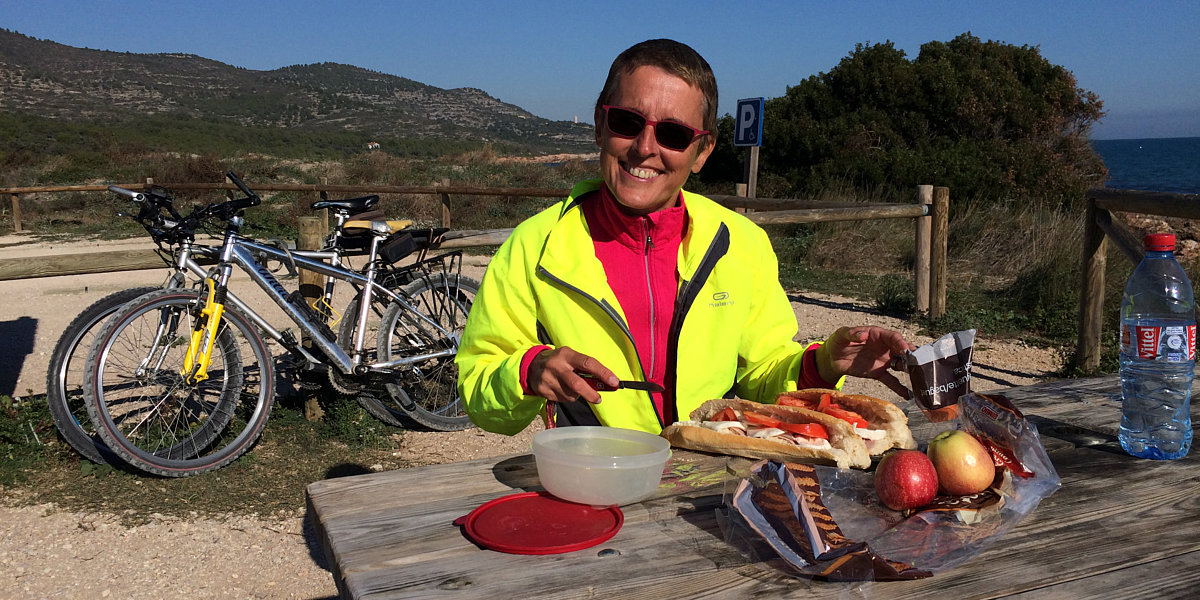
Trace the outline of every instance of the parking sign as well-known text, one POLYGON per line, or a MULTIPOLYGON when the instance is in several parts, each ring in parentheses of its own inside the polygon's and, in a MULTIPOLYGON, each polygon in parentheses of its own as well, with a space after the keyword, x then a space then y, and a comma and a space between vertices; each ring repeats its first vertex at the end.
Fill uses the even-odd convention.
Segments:
POLYGON ((763 123, 764 97, 738 100, 735 118, 735 125, 734 146, 761 146, 763 123))

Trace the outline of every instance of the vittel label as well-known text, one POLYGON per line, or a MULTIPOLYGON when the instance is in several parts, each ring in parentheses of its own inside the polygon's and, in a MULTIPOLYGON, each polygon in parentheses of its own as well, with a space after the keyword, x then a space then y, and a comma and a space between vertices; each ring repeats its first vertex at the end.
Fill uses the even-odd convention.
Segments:
POLYGON ((1195 325, 1158 327, 1159 326, 1136 326, 1122 325, 1121 340, 1124 352, 1144 360, 1156 360, 1166 362, 1183 362, 1195 359, 1197 329, 1195 325))

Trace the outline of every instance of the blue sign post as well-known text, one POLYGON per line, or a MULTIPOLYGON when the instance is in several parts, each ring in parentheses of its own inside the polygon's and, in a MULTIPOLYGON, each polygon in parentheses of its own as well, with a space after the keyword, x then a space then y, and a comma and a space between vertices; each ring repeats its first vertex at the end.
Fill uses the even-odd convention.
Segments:
POLYGON ((738 99, 735 120, 735 126, 734 145, 739 147, 746 146, 761 146, 761 142, 763 127, 763 120, 764 98, 738 99))
POLYGON ((762 141, 764 106, 764 98, 738 99, 735 122, 734 145, 740 147, 749 147, 745 168, 746 190, 744 196, 751 198, 755 197, 759 151, 762 141))

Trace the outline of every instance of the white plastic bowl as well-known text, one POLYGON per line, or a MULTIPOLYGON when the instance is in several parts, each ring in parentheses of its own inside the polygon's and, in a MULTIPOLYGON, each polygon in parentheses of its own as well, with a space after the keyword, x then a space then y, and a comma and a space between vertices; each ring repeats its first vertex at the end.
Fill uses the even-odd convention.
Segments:
POLYGON ((548 492, 563 500, 596 506, 625 505, 645 499, 656 491, 665 465, 670 456, 669 442, 662 437, 640 431, 600 426, 574 426, 544 430, 533 435, 532 449, 541 483, 548 492))

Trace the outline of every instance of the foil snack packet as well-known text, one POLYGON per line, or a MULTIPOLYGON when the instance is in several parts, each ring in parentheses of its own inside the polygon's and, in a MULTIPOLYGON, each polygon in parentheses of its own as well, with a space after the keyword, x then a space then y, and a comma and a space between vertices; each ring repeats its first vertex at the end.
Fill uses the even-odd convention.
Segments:
POLYGON ((906 367, 916 403, 931 422, 941 422, 953 420, 957 415, 959 398, 970 392, 971 360, 975 329, 947 333, 937 340, 905 355, 906 367))

